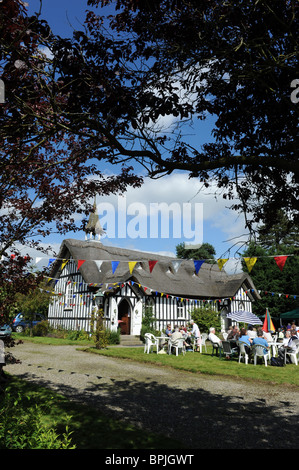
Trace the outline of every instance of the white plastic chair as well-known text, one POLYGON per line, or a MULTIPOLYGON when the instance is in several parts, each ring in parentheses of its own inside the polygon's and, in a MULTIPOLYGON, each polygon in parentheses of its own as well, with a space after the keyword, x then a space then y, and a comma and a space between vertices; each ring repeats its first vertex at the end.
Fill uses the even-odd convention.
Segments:
POLYGON ((237 345, 239 346, 239 364, 243 356, 244 356, 245 364, 248 364, 248 361, 249 357, 246 351, 245 346, 246 343, 237 341, 237 345))
POLYGON ((201 340, 200 349, 200 353, 202 353, 202 349, 203 345, 205 348, 206 353, 207 351, 206 342, 208 335, 206 333, 202 333, 204 334, 201 334, 201 340))
POLYGON ((156 353, 158 353, 159 345, 159 341, 154 335, 150 333, 146 333, 144 336, 145 338, 145 342, 144 353, 146 353, 148 354, 153 351, 153 347, 156 346, 156 353))
POLYGON ((297 365, 298 365, 298 358, 299 348, 299 344, 297 344, 296 350, 290 351, 285 350, 285 356, 288 355, 291 359, 291 361, 297 365))
POLYGON ((271 361, 270 360, 270 352, 268 349, 267 353, 264 353, 264 351, 265 347, 261 345, 253 345, 254 363, 255 366, 257 362, 257 357, 263 357, 266 368, 267 366, 267 360, 271 361))
POLYGON ((226 342, 228 335, 228 333, 223 333, 223 338, 226 342))
POLYGON ((178 356, 179 352, 179 350, 182 350, 183 355, 185 355, 186 351, 184 339, 183 338, 176 340, 176 344, 173 344, 170 338, 168 345, 168 354, 172 355, 172 348, 174 348, 176 353, 176 356, 178 356))

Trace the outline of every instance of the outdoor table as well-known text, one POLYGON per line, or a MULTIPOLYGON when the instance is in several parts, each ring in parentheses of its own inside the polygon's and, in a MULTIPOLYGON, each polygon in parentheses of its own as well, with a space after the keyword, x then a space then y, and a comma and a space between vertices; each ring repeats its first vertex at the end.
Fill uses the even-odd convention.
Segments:
POLYGON ((162 340, 167 341, 171 338, 168 336, 159 336, 161 337, 157 337, 155 338, 159 340, 159 348, 162 349, 162 340))

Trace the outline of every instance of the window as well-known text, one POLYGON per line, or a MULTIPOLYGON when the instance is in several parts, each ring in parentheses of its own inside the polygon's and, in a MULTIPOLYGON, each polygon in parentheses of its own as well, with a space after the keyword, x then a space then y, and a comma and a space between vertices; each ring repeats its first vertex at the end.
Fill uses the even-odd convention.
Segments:
POLYGON ((184 318, 185 316, 185 310, 184 301, 178 301, 177 306, 177 318, 184 318))

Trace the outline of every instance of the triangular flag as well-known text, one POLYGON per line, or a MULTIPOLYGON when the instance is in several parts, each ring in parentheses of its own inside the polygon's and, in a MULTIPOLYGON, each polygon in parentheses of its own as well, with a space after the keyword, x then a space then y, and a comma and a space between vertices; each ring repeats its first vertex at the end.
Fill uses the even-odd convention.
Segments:
POLYGON ((51 258, 50 260, 49 258, 48 267, 55 261, 55 258, 51 258))
POLYGON ((221 270, 224 265, 228 260, 229 259, 218 259, 217 262, 218 266, 220 270, 221 272, 221 270))
POLYGON ((205 261, 206 260, 194 260, 194 262, 196 273, 197 274, 202 265, 205 261))
POLYGON ((277 264, 277 265, 281 271, 282 271, 285 264, 286 260, 288 256, 275 256, 274 258, 277 264))
POLYGON ((177 273, 180 266, 183 260, 183 259, 179 260, 173 260, 172 263, 174 269, 176 273, 177 273))
POLYGON ((104 261, 95 260, 95 262, 99 271, 101 271, 101 266, 103 262, 104 261))
POLYGON ((120 261, 111 261, 112 267, 112 273, 114 274, 117 268, 120 261))
POLYGON ((251 272, 252 269, 257 260, 258 259, 255 257, 250 258, 248 257, 245 258, 245 257, 243 258, 245 262, 249 272, 251 272))
POLYGON ((41 257, 37 257, 36 259, 36 263, 37 263, 43 258, 41 257))
POLYGON ((63 259, 61 266, 61 270, 63 270, 68 261, 69 260, 63 259))
POLYGON ((86 260, 78 260, 77 270, 83 265, 86 260))
POLYGON ((138 261, 132 261, 128 262, 130 273, 131 275, 132 273, 134 268, 137 262, 138 261))
POLYGON ((147 263, 149 263, 149 267, 151 273, 153 269, 157 262, 157 260, 151 260, 147 263))

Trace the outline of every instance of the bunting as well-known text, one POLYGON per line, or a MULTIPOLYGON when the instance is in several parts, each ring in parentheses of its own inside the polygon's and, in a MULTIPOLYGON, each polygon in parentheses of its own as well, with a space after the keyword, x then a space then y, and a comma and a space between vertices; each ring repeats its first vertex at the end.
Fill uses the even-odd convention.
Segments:
POLYGON ((78 260, 77 269, 78 271, 80 267, 84 264, 86 260, 78 260))
POLYGON ((229 258, 225 259, 218 259, 217 262, 218 266, 220 270, 221 272, 221 270, 226 262, 227 262, 229 258))
POLYGON ((120 262, 121 261, 111 261, 112 269, 112 273, 114 274, 120 262))
POLYGON ((249 272, 251 272, 252 269, 257 260, 257 257, 245 257, 243 258, 245 262, 249 272))
MULTIPOLYGON (((296 255, 291 254, 287 255, 273 255, 257 257, 245 257, 239 258, 244 260, 250 273, 255 264, 259 258, 274 258, 278 267, 282 271, 286 262, 287 258, 296 255)), ((220 258, 216 260, 211 258, 212 259, 199 260, 195 260, 194 263, 197 273, 205 261, 216 261, 220 270, 221 271, 226 262, 230 259, 236 260, 238 258, 220 258)), ((86 261, 90 262, 94 262, 100 267, 103 262, 109 262, 113 263, 113 271, 114 273, 120 261, 108 259, 102 260, 80 260, 82 265, 86 261)), ((175 272, 177 273, 183 261, 189 261, 191 260, 179 259, 174 259, 170 261, 175 272)), ((133 271, 135 265, 139 262, 146 262, 143 258, 142 260, 133 261, 129 261, 129 269, 133 271)), ((150 272, 152 272, 154 267, 159 260, 150 260, 148 261, 150 272)), ((55 261, 61 258, 47 258, 48 260, 48 267, 55 261)), ((63 269, 67 262, 73 260, 67 259, 61 259, 62 261, 61 269, 63 269)), ((36 257, 36 263, 40 262, 44 257, 36 257)), ((15 258, 15 254, 11 254, 11 259, 15 258)))
POLYGON ((132 274, 134 268, 137 262, 138 261, 131 261, 129 262, 128 262, 130 274, 132 274))
POLYGON ((281 271, 282 271, 285 264, 286 260, 288 256, 284 256, 280 255, 281 256, 274 256, 274 258, 276 262, 277 265, 281 271))
POLYGON ((205 261, 206 260, 194 260, 194 262, 196 274, 198 274, 199 271, 202 265, 205 261))
POLYGON ((66 265, 67 264, 69 260, 67 259, 68 260, 64 259, 63 258, 61 266, 61 270, 63 270, 66 265))
MULTIPOLYGON (((151 294, 153 292, 151 288, 140 284, 130 280, 131 281, 108 283, 89 283, 88 286, 99 286, 104 294, 113 288, 117 288, 124 287, 124 285, 128 285, 132 286, 135 284, 143 288, 144 292, 148 290, 151 294)), ((155 291, 155 295, 158 296, 174 299, 183 302, 183 301, 190 302, 216 303, 224 300, 228 300, 232 301, 237 300, 234 296, 230 297, 222 297, 218 299, 191 299, 183 297, 180 297, 162 292, 155 291)), ((260 295, 278 295, 279 297, 283 296, 287 299, 296 299, 299 295, 279 293, 257 290, 260 295)), ((62 287, 62 292, 56 291, 57 292, 45 290, 45 292, 55 296, 60 296, 62 297, 66 295, 65 288, 66 287, 62 287)), ((242 298, 250 293, 252 294, 256 291, 254 289, 250 289, 242 293, 242 298)), ((72 283, 74 287, 78 282, 69 280, 64 282, 64 286, 66 284, 68 285, 72 283)), ((55 281, 55 286, 60 279, 57 279, 45 276, 49 282, 51 281, 55 281)), ((76 298, 76 295, 82 298, 82 293, 79 292, 72 297, 76 298)), ((93 298, 93 294, 91 293, 89 294, 85 294, 87 298, 93 298)), ((83 283, 81 282, 78 287, 81 288, 83 283)))
POLYGON ((95 260, 95 262, 97 266, 99 271, 101 271, 101 268, 103 261, 95 260))
POLYGON ((175 272, 176 273, 177 273, 179 268, 180 268, 181 262, 182 264, 183 259, 179 259, 177 260, 172 260, 172 265, 175 272))
POLYGON ((153 270, 153 269, 158 261, 156 260, 151 260, 147 263, 149 264, 150 274, 153 270))

